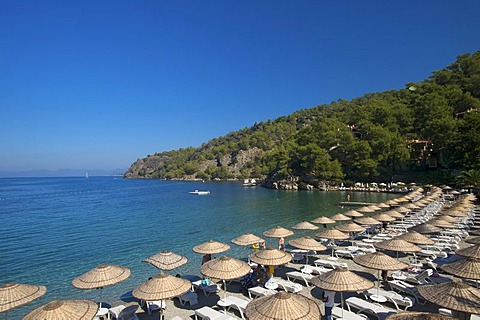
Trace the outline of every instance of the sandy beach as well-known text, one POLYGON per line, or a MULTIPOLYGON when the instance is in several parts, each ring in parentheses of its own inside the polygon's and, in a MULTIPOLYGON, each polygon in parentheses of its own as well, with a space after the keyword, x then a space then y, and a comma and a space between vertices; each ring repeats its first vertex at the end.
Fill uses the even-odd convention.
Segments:
MULTIPOLYGON (((217 306, 217 302, 224 294, 223 290, 215 294, 205 295, 198 289, 198 304, 191 306, 187 303, 185 305, 181 305, 177 297, 166 301, 166 308, 164 312, 164 319, 171 319, 175 317, 182 319, 194 319, 195 315, 194 310, 206 306, 212 307, 217 310, 222 311, 221 307, 217 306)), ((348 269, 376 283, 378 271, 362 267, 349 258, 340 258, 336 261, 348 264, 348 269)), ((300 271, 305 264, 305 260, 295 263, 291 262, 275 268, 275 277, 280 277, 286 279, 286 273, 295 270, 300 271)), ((312 299, 320 305, 324 303, 321 300, 323 290, 311 285, 308 287, 303 283, 303 290, 299 293, 312 299)), ((239 283, 233 282, 228 285, 227 295, 233 295, 245 299, 249 299, 246 289, 242 289, 239 283)), ((407 311, 417 311, 438 313, 439 306, 428 302, 422 304, 417 302, 407 311)), ((460 279, 441 271, 431 278, 437 283, 450 279, 457 280, 460 279)), ((137 312, 139 319, 159 319, 161 315, 157 312, 151 315, 139 308, 137 312)), ((312 265, 315 259, 331 259, 330 250, 322 254, 317 254, 313 257, 309 257, 309 264, 312 265)), ((354 296, 365 298, 361 292, 344 292, 344 299, 354 296)), ((411 262, 411 255, 400 254, 399 260, 408 264, 411 262)), ((139 301, 131 300, 115 302, 113 305, 121 304, 126 305, 137 304, 139 301)), ((228 315, 236 318, 241 319, 239 312, 232 308, 228 311, 228 315)), ((388 283, 381 281, 380 287, 390 291, 388 283)), ((470 245, 464 242, 465 238, 459 244, 460 248, 464 248, 470 245)), ((335 304, 340 306, 340 294, 336 294, 335 304)), ((385 306, 389 308, 396 309, 393 304, 386 303, 385 306)), ((350 241, 343 243, 346 246, 351 245, 350 241)), ((479 208, 477 205, 476 210, 478 220, 478 212, 479 208)), ((375 319, 372 315, 369 319, 375 319)), ((391 252, 389 255, 395 257, 391 252)), ((388 273, 390 279, 391 272, 388 273)), ((299 281, 294 282, 301 283, 299 281)), ((216 255, 221 256, 222 254, 216 255)))

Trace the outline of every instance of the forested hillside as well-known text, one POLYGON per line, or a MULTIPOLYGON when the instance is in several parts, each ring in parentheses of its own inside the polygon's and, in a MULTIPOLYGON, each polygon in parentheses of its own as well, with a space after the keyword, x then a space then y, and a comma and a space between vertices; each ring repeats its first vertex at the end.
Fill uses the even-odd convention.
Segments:
POLYGON ((317 186, 322 182, 355 181, 391 181, 395 175, 406 179, 447 180, 462 171, 478 173, 480 164, 480 51, 459 56, 455 62, 443 69, 434 72, 430 78, 420 83, 407 83, 405 89, 366 94, 350 101, 342 100, 298 111, 292 114, 270 121, 256 123, 250 127, 213 139, 199 147, 158 153, 136 161, 124 175, 128 178, 198 179, 202 180, 257 178, 273 181, 285 180, 317 186))

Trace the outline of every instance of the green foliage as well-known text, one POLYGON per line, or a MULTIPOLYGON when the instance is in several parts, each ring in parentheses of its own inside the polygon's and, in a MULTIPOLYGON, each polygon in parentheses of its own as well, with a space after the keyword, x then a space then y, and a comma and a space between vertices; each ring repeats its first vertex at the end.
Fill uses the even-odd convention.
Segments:
POLYGON ((371 181, 377 179, 388 181, 394 174, 401 174, 406 177, 439 180, 451 178, 450 172, 457 170, 480 170, 480 53, 459 55, 455 62, 443 69, 433 72, 432 76, 424 82, 407 84, 407 89, 368 94, 350 101, 340 99, 335 102, 297 111, 290 115, 262 122, 209 141, 198 148, 189 148, 157 153, 135 162, 129 170, 126 176, 150 178, 182 179, 186 176, 207 179, 249 178, 290 179, 307 183, 316 183, 325 180, 371 181))

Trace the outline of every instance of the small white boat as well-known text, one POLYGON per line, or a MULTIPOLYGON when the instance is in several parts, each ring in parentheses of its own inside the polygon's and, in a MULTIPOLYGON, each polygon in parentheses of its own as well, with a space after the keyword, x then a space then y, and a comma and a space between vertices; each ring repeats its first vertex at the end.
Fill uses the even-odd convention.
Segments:
POLYGON ((189 192, 189 194, 200 195, 209 195, 210 193, 210 191, 206 190, 208 191, 204 191, 197 190, 189 192))
POLYGON ((245 187, 255 187, 257 184, 256 180, 254 179, 245 179, 242 186, 245 187))

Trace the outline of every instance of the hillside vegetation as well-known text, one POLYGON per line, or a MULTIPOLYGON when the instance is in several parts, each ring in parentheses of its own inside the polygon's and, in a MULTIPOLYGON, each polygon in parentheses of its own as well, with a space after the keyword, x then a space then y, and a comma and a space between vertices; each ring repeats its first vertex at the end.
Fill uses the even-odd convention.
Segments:
POLYGON ((342 100, 306 109, 269 121, 257 123, 251 126, 208 141, 200 146, 158 153, 136 161, 125 174, 125 178, 198 179, 204 180, 258 178, 268 181, 284 180, 316 186, 326 183, 361 181, 390 181, 395 177, 416 181, 447 181, 456 173, 463 171, 477 172, 480 168, 480 52, 458 56, 456 61, 442 70, 434 71, 431 77, 420 83, 408 83, 405 89, 366 94, 350 101, 342 100))

